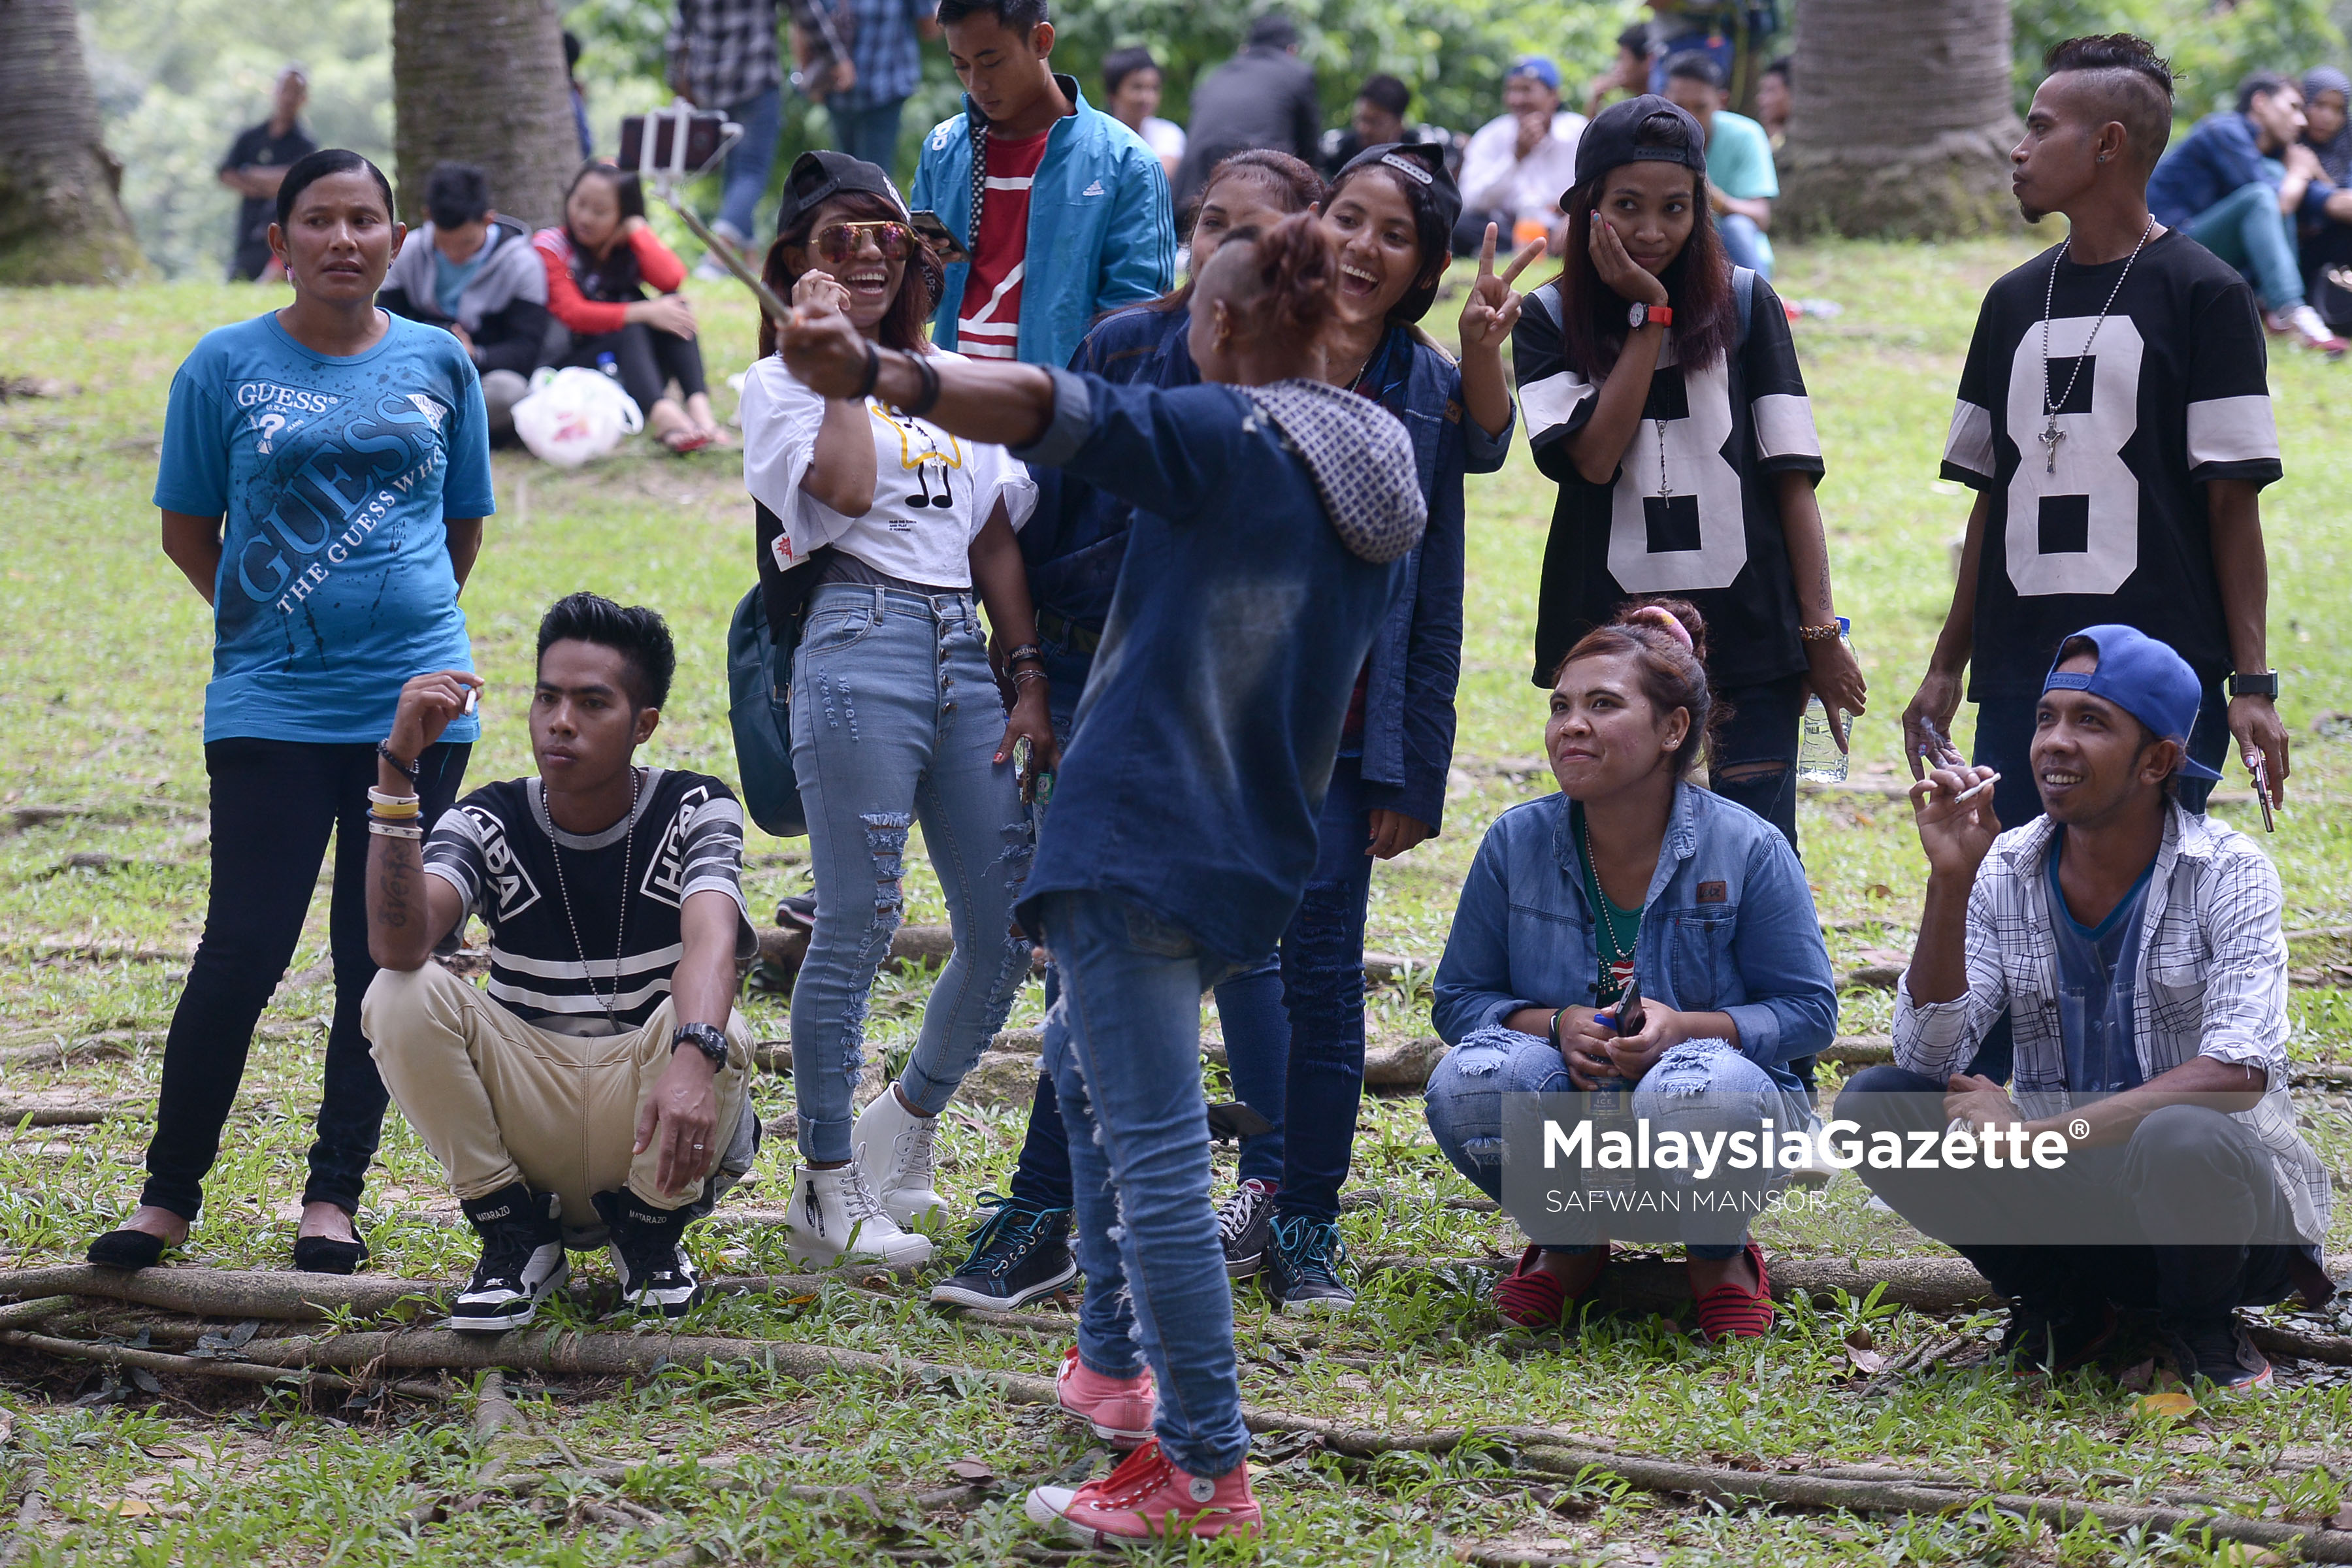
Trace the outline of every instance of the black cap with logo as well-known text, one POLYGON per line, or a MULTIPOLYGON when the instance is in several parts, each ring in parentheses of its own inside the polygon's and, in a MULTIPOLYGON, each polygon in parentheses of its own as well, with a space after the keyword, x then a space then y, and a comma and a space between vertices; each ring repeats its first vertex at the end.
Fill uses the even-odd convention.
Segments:
MULTIPOLYGON (((1608 107, 1584 128, 1576 150, 1574 178, 1580 187, 1621 165, 1640 161, 1659 161, 1679 164, 1704 174, 1706 169, 1706 135, 1690 112, 1656 94, 1644 94, 1608 107), (1657 128, 1643 134, 1646 124, 1655 116, 1665 115, 1676 123, 1661 136, 1657 128)), ((1561 193, 1561 205, 1567 206, 1567 193, 1561 193)))

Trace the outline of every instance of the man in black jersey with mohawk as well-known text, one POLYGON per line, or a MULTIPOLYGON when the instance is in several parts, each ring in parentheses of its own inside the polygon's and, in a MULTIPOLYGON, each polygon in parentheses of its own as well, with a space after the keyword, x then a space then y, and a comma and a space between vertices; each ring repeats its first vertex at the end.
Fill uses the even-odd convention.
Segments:
MULTIPOLYGON (((1903 719, 1914 773, 1959 758, 1945 743, 1969 668, 1968 696, 1978 703, 1974 760, 2000 772, 1994 807, 2001 824, 2016 826, 2042 812, 2028 757, 2041 684, 2063 638, 2083 624, 2125 623, 2172 645, 2195 670, 2205 700, 2187 749, 2197 762, 2218 768, 2234 738, 2250 768, 2261 760, 2273 801, 2282 800, 2289 757, 2265 648, 2267 573, 2257 492, 2283 472, 2266 383, 2263 325, 2245 279, 2191 239, 2152 220, 2145 188, 2170 132, 2172 73, 2144 39, 2122 34, 2070 39, 2053 47, 2013 161, 2013 189, 2028 220, 2060 212, 2070 221, 2068 240, 2000 279, 1988 293, 1971 344, 1943 461, 1943 475, 1978 490, 1952 605, 1926 677, 1903 719)), ((2185 781, 2181 804, 2201 813, 2210 784, 2185 781)))
POLYGON ((541 622, 530 731, 538 776, 495 783, 462 799, 423 840, 408 769, 482 685, 467 671, 420 675, 404 687, 372 796, 368 902, 370 952, 382 970, 366 996, 362 1019, 385 1086, 443 1166, 483 1245, 481 1263, 455 1300, 451 1327, 494 1332, 522 1325, 569 1275, 565 1249, 609 1242, 625 1308, 682 1317, 701 1296, 682 1230, 751 1166, 760 1129, 748 1102, 751 1033, 733 1005, 739 961, 757 950, 740 886, 742 808, 718 778, 635 763, 635 751, 653 735, 676 668, 672 637, 658 614, 583 593, 561 600, 541 622), (490 961, 487 995, 430 959, 436 942, 471 915, 489 928, 490 961))

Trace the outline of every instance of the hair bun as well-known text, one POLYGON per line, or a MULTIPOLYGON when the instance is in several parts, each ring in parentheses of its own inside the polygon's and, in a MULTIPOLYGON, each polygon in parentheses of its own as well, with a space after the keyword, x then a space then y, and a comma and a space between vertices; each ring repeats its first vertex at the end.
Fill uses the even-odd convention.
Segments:
POLYGON ((1654 630, 1669 637, 1696 658, 1704 661, 1706 652, 1706 628, 1703 616, 1694 604, 1683 599, 1661 596, 1630 603, 1621 607, 1612 624, 1628 628, 1654 630))

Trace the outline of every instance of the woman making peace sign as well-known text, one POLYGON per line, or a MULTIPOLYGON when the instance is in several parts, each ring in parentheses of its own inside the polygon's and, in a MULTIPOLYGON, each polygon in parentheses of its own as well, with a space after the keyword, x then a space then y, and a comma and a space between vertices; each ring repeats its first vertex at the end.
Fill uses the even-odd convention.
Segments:
POLYGON ((1860 670, 1838 636, 1824 536, 1814 491, 1824 465, 1785 315, 1769 283, 1728 264, 1705 201, 1706 137, 1693 117, 1660 97, 1647 95, 1612 106, 1592 122, 1579 143, 1575 186, 1562 196, 1573 237, 1562 278, 1534 291, 1514 335, 1514 356, 1537 466, 1561 485, 1541 583, 1533 679, 1549 687, 1568 648, 1633 597, 1670 593, 1696 605, 1709 628, 1708 678, 1730 713, 1708 750, 1709 786, 1773 822, 1794 848, 1798 726, 1808 694, 1857 714, 1867 698, 1860 670))

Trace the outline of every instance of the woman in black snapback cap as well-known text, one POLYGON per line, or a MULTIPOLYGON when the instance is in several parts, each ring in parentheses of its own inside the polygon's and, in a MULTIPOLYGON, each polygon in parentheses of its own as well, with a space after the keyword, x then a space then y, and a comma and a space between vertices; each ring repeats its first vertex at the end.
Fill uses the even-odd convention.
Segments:
POLYGON ((1709 628, 1709 681, 1732 714, 1709 749, 1709 786, 1773 822, 1794 847, 1798 730, 1808 695, 1859 714, 1866 690, 1834 614, 1825 537, 1814 493, 1824 465, 1786 315, 1767 281, 1730 264, 1707 212, 1705 134, 1688 112, 1647 94, 1609 108, 1588 127, 1578 149, 1575 186, 1562 195, 1572 238, 1561 278, 1532 292, 1514 334, 1514 357, 1530 445, 1539 468, 1561 486, 1542 574, 1533 679, 1548 687, 1568 648, 1630 598, 1672 595, 1697 605, 1709 628))

